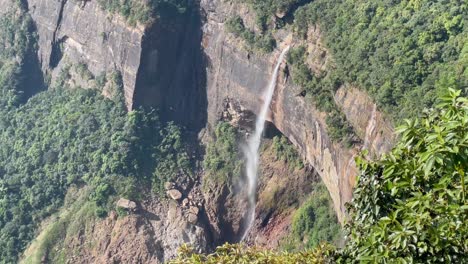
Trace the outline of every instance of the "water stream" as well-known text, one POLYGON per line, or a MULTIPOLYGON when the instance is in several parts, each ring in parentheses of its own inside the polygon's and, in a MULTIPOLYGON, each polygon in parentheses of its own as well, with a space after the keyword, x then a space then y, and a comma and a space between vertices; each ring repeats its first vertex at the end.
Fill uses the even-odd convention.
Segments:
POLYGON ((284 49, 279 57, 272 76, 270 82, 264 95, 264 103, 258 115, 257 116, 254 133, 250 136, 244 149, 244 155, 246 159, 246 173, 247 179, 246 184, 248 199, 247 213, 245 223, 246 228, 242 237, 241 241, 244 240, 253 224, 255 218, 256 196, 256 192, 258 175, 259 155, 258 151, 260 146, 261 138, 265 126, 265 122, 272 99, 277 82, 278 74, 280 67, 285 56, 289 49, 289 46, 284 49))

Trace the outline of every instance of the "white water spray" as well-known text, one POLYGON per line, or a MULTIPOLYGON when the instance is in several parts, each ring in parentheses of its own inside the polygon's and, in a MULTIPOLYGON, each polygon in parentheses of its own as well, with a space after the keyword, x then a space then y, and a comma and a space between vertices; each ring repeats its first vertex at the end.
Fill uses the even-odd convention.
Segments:
POLYGON ((282 52, 278 60, 268 87, 266 92, 264 95, 264 103, 257 117, 254 134, 248 139, 247 145, 244 149, 244 153, 246 160, 247 189, 248 201, 246 224, 246 228, 242 236, 242 240, 244 240, 248 233, 254 221, 255 217, 256 194, 259 158, 258 152, 263 131, 265 126, 265 122, 274 92, 277 83, 278 73, 282 62, 289 49, 288 45, 282 52))

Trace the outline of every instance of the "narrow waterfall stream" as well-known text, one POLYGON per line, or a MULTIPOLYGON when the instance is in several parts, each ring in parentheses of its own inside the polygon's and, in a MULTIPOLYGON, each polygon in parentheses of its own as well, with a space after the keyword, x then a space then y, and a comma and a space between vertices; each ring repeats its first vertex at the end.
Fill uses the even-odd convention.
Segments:
POLYGON ((256 192, 258 176, 259 155, 258 151, 260 146, 261 138, 265 125, 265 121, 272 99, 277 82, 278 74, 282 62, 289 49, 288 45, 282 52, 279 57, 269 84, 264 95, 264 103, 257 117, 255 127, 254 133, 250 136, 244 149, 244 153, 246 160, 246 173, 247 179, 246 184, 248 199, 247 213, 245 225, 246 227, 243 235, 241 241, 244 240, 252 226, 255 218, 256 196, 256 192))

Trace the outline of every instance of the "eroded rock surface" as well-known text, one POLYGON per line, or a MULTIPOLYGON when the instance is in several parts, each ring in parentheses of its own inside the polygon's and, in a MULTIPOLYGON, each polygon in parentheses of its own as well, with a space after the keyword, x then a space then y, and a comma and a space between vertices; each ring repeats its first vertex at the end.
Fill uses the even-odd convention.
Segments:
POLYGON ((60 0, 56 1, 42 0, 27 0, 31 16, 36 23, 38 35, 39 56, 44 73, 51 75, 53 81, 66 65, 84 63, 93 74, 98 75, 104 72, 119 71, 122 75, 126 102, 128 107, 132 107, 133 98, 142 49, 142 40, 145 30, 143 26, 129 27, 121 16, 111 15, 102 9, 96 1, 82 1, 60 0))

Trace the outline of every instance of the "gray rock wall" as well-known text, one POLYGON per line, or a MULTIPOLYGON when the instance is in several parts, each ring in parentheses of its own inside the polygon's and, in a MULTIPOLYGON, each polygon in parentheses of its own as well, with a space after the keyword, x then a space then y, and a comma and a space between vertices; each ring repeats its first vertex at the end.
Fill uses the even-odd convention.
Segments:
POLYGON ((84 63, 93 74, 98 75, 102 73, 116 70, 121 72, 123 78, 125 98, 128 108, 132 109, 133 97, 137 73, 139 68, 142 48, 141 43, 145 28, 141 26, 133 27, 128 26, 122 18, 116 15, 112 16, 100 8, 96 1, 46 0, 28 0, 29 11, 36 24, 39 38, 39 56, 43 71, 51 76, 53 80, 57 77, 61 69, 65 64, 74 63, 84 63))

